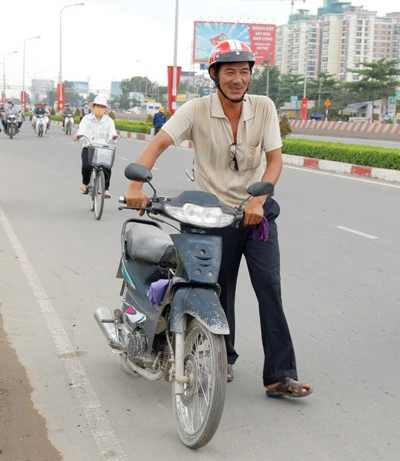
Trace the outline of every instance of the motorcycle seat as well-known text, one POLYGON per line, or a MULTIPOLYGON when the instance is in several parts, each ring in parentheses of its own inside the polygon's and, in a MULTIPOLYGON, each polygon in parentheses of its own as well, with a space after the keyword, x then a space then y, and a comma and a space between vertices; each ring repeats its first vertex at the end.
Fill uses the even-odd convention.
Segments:
POLYGON ((137 223, 133 223, 125 233, 126 249, 128 256, 134 260, 139 260, 147 263, 165 265, 174 265, 175 261, 173 243, 170 237, 167 233, 155 226, 137 223))

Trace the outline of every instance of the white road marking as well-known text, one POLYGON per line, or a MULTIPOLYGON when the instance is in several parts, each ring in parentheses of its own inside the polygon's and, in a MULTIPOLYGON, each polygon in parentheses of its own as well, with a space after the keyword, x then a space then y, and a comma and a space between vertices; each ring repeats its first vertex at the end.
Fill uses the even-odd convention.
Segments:
POLYGON ((352 233, 357 235, 371 239, 377 239, 380 238, 369 234, 364 233, 356 230, 341 226, 336 226, 336 228, 352 233))
POLYGON ((364 182, 372 184, 378 185, 400 189, 400 185, 393 184, 376 180, 362 178, 349 176, 335 173, 336 172, 324 172, 317 170, 305 167, 299 167, 288 165, 284 165, 285 168, 288 168, 302 171, 308 173, 318 174, 338 177, 349 180, 364 182))
POLYGON ((129 159, 124 157, 120 157, 121 160, 129 161, 129 159))
POLYGON ((62 357, 71 357, 62 360, 73 390, 82 408, 91 432, 104 459, 108 461, 129 461, 114 433, 111 425, 91 383, 86 374, 78 358, 74 356, 75 350, 49 297, 45 290, 24 249, 0 205, 0 221, 19 261, 24 274, 36 300, 42 315, 47 324, 48 329, 51 335, 58 353, 62 357))

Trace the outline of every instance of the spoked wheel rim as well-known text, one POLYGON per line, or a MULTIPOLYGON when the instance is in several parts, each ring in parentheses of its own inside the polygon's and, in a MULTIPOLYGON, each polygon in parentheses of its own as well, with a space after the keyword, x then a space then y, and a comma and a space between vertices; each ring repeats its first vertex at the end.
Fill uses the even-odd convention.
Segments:
POLYGON ((185 445, 191 448, 198 448, 208 443, 215 433, 222 415, 225 397, 226 381, 226 351, 223 336, 214 335, 196 320, 193 320, 185 340, 184 376, 189 377, 189 383, 184 385, 184 395, 173 395, 174 410, 180 439, 185 445))
POLYGON ((104 173, 101 169, 97 174, 94 183, 94 213, 97 220, 100 220, 102 215, 104 206, 105 188, 105 178, 104 173))

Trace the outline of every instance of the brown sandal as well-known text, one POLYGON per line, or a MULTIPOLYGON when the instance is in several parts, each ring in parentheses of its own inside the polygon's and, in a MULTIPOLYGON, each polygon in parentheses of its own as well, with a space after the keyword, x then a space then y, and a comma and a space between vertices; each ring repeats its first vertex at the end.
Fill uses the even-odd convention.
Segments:
POLYGON ((276 388, 270 389, 266 388, 266 393, 268 397, 284 397, 292 399, 305 397, 311 394, 314 390, 307 384, 302 384, 290 377, 285 377, 279 384, 276 388))
POLYGON ((228 362, 227 371, 227 382, 231 382, 232 381, 234 377, 233 372, 233 364, 229 364, 228 362))

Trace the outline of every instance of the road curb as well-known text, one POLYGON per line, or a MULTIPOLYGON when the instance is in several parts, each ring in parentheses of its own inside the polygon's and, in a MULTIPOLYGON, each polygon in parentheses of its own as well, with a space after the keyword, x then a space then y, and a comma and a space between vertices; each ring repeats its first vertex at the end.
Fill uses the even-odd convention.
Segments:
MULTIPOLYGON (((283 161, 284 165, 294 166, 320 170, 322 171, 338 173, 352 175, 360 177, 364 177, 381 180, 389 182, 400 183, 400 170, 394 170, 370 167, 368 166, 356 165, 333 161, 310 158, 286 154, 283 154, 283 161)), ((127 132, 125 131, 117 130, 118 135, 130 139, 144 141, 150 141, 150 135, 143 133, 127 132)), ((193 145, 192 141, 184 141, 179 147, 192 149, 193 145)), ((57 124, 61 124, 61 122, 56 122, 57 124)))
POLYGON ((283 163, 287 165, 310 168, 325 171, 337 173, 346 174, 362 177, 383 180, 383 181, 400 183, 400 170, 395 170, 385 169, 359 165, 349 164, 340 162, 310 158, 286 154, 283 154, 283 163))

